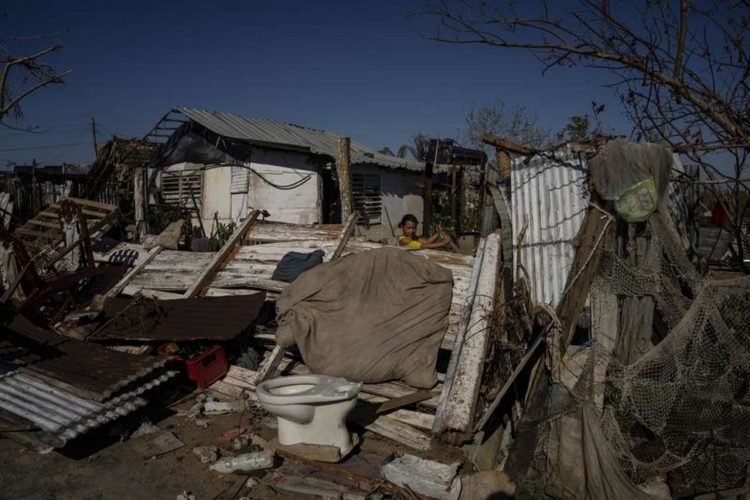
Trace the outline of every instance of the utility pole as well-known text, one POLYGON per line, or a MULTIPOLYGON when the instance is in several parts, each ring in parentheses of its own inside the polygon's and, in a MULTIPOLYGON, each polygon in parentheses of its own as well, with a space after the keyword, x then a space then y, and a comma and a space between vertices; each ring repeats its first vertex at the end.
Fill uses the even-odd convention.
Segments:
POLYGON ((91 120, 92 138, 95 155, 95 160, 98 155, 98 149, 96 131, 96 127, 95 120, 93 117, 91 120))

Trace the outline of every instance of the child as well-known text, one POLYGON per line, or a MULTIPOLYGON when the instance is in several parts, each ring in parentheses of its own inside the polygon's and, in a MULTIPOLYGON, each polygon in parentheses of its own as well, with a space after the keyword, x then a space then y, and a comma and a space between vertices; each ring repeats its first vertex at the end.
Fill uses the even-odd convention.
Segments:
POLYGON ((398 226, 402 230, 402 234, 399 239, 399 246, 414 250, 421 249, 425 249, 444 248, 451 244, 452 240, 450 236, 444 234, 443 229, 439 224, 437 227, 438 233, 428 238, 419 238, 416 233, 418 222, 416 217, 412 214, 405 214, 398 226))

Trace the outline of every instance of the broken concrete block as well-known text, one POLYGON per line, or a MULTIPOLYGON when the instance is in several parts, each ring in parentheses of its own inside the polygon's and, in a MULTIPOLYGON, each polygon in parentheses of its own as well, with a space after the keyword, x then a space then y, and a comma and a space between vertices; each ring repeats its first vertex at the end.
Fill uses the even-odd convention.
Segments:
POLYGON ((384 478, 392 483, 402 487, 406 487, 417 493, 443 500, 458 500, 461 490, 461 481, 457 474, 459 463, 448 465, 424 459, 411 455, 406 454, 387 463, 381 467, 381 472, 384 478))

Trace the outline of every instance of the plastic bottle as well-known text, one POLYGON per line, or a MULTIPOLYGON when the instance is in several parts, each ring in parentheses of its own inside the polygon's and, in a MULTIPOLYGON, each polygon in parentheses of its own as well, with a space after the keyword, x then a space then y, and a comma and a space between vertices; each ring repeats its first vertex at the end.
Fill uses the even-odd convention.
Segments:
POLYGON ((266 452, 257 452, 238 455, 234 457, 223 457, 216 461, 209 469, 225 474, 231 473, 235 471, 249 471, 265 469, 269 468, 273 466, 273 454, 266 452))

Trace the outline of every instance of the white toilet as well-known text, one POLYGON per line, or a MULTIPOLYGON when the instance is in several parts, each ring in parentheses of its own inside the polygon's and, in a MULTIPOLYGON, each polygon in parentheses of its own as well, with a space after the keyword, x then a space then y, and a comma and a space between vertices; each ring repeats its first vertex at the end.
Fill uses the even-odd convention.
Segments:
POLYGON ((280 377, 263 382, 257 386, 256 394, 261 405, 270 413, 277 417, 278 427, 278 439, 280 445, 309 444, 339 447, 341 458, 349 453, 353 446, 352 438, 346 427, 346 416, 354 408, 361 385, 342 378, 310 374, 296 376, 280 377))

